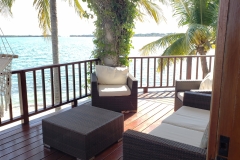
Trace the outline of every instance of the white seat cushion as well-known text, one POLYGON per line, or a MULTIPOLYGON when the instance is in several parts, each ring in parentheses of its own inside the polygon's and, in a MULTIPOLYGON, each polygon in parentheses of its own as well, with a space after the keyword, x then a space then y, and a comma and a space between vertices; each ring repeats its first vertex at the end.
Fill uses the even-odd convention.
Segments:
POLYGON ((96 65, 96 75, 98 79, 98 83, 100 84, 113 85, 111 84, 123 85, 127 84, 128 70, 128 68, 126 67, 113 67, 98 65, 96 65))
POLYGON ((199 116, 193 117, 189 116, 181 115, 175 113, 173 114, 164 120, 163 123, 169 124, 181 127, 183 127, 185 128, 194 130, 204 132, 209 121, 209 117, 205 119, 203 119, 200 115, 200 119, 199 116))
POLYGON ((127 85, 98 85, 99 96, 129 96, 131 93, 131 91, 127 85))
POLYGON ((212 72, 211 72, 207 74, 200 84, 199 90, 210 90, 211 91, 212 90, 212 86, 213 76, 212 72))
POLYGON ((183 106, 175 112, 175 114, 187 116, 201 119, 209 119, 210 115, 210 111, 208 110, 200 109, 192 107, 187 106, 183 106))
POLYGON ((197 147, 199 147, 202 139, 203 133, 203 132, 198 131, 176 126, 168 124, 163 123, 148 134, 163 138, 178 142, 190 145, 197 147))
POLYGON ((183 101, 184 93, 185 92, 179 92, 178 91, 177 96, 181 101, 183 101))

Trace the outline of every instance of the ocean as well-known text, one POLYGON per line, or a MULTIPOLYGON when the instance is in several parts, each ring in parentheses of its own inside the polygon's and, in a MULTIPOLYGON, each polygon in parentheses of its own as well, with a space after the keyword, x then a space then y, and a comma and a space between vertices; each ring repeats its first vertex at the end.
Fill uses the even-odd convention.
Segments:
MULTIPOLYGON (((12 65, 12 70, 16 70, 29 68, 52 64, 52 54, 51 39, 45 39, 42 37, 8 37, 7 40, 10 46, 14 53, 20 57, 13 60, 12 65)), ((93 37, 59 37, 59 59, 60 63, 65 63, 83 60, 90 59, 91 57, 91 52, 94 50, 93 37)), ((131 51, 130 56, 140 56, 139 50, 142 46, 161 37, 132 37, 132 43, 134 47, 131 51)), ((158 56, 162 53, 158 52, 158 56)))
MULTIPOLYGON (((7 40, 12 49, 13 53, 20 57, 13 59, 12 64, 12 70, 17 70, 30 68, 42 66, 47 65, 52 65, 52 58, 51 39, 45 39, 42 37, 7 37, 7 40)), ((93 37, 59 37, 59 57, 60 63, 66 63, 78 61, 85 60, 92 58, 90 53, 94 50, 93 37)), ((132 40, 133 49, 131 49, 130 56, 140 56, 139 49, 144 46, 144 45, 160 38, 161 37, 133 37, 132 40)), ((19 97, 18 84, 16 74, 12 78, 12 100, 13 106, 19 109, 19 97)), ((30 105, 34 105, 34 98, 33 93, 32 80, 27 82, 28 88, 28 101, 30 105)), ((162 54, 163 49, 161 49, 152 55, 158 55, 158 56, 162 54)), ((143 87, 146 83, 147 79, 146 75, 143 75, 143 87)), ((39 90, 38 93, 39 97, 38 100, 42 99, 41 95, 43 91, 39 90)), ((46 94, 49 95, 50 93, 50 86, 46 90, 46 94)), ((170 72, 170 77, 169 81, 173 82, 172 77, 172 72, 170 72)), ((41 85, 41 78, 39 78, 37 83, 41 85)), ((183 67, 183 74, 186 72, 185 67, 183 67)), ((50 97, 51 96, 47 96, 47 101, 50 101, 50 97)), ((166 82, 166 79, 163 80, 163 86, 166 82)), ((157 83, 159 83, 160 79, 156 79, 157 83)), ((164 70, 164 77, 166 77, 166 73, 164 70)), ((0 41, 0 48, 2 48, 2 45, 0 41)), ((159 77, 158 73, 155 77, 159 77)), ((46 75, 46 78, 50 76, 46 75)), ((154 78, 151 75, 150 78, 154 78)), ((35 107, 30 107, 33 109, 35 107)), ((146 68, 143 69, 146 71, 146 68)), ((176 69, 179 70, 179 68, 176 69)))
MULTIPOLYGON (((6 37, 7 41, 10 46, 13 53, 20 57, 13 59, 12 64, 12 70, 17 70, 30 68, 48 65, 52 65, 52 54, 51 39, 45 39, 42 37, 6 37)), ((66 63, 84 60, 91 59, 91 52, 94 50, 93 37, 59 37, 59 59, 60 63, 66 63)), ((130 56, 140 56, 139 49, 146 44, 151 42, 161 37, 132 37, 132 45, 135 46, 131 50, 130 56)), ((12 102, 13 106, 19 106, 19 98, 18 83, 17 76, 13 74, 12 79, 12 102)), ((32 80, 27 79, 29 102, 32 105, 34 101, 33 96, 32 80)), ((41 85, 41 78, 37 77, 37 83, 41 85)), ((50 94, 50 89, 48 85, 47 89, 47 94, 50 94)), ((0 42, 0 48, 4 48, 2 42, 0 42)), ((39 89, 38 94, 40 95, 43 93, 39 89)), ((27 77, 32 75, 26 74, 27 77)), ((41 95, 38 99, 42 99, 41 95)), ((46 78, 50 76, 49 73, 46 78)), ((10 50, 8 47, 8 53, 10 50)), ((160 55, 161 53, 157 54, 160 55)))

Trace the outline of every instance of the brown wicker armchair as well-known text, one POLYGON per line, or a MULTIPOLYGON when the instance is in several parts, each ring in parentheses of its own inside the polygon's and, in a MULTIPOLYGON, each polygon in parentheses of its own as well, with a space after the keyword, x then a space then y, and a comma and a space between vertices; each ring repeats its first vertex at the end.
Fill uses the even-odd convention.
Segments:
MULTIPOLYGON (((126 160, 140 160, 138 159, 145 160, 161 160, 159 159, 166 160, 206 160, 206 149, 201 148, 186 144, 167 139, 140 132, 132 130, 127 130, 123 135, 123 159, 126 160)), ((210 110, 211 94, 206 94, 191 92, 185 92, 184 100, 183 105, 201 109, 210 110)))
POLYGON ((98 88, 98 84, 97 77, 95 73, 92 73, 91 76, 91 90, 92 102, 92 106, 94 106, 102 108, 119 112, 124 111, 131 111, 136 112, 137 110, 137 103, 138 85, 138 81, 130 74, 128 74, 127 83, 127 85, 131 91, 131 94, 128 96, 99 96, 98 88))

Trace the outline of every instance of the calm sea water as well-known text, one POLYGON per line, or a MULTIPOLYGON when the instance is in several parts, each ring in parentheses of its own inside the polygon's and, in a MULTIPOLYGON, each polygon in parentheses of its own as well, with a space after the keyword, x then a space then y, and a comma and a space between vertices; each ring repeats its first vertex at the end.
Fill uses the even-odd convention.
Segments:
MULTIPOLYGON (((20 57, 12 60, 12 70, 16 70, 23 69, 48 65, 52 64, 52 56, 51 39, 45 39, 41 37, 8 37, 7 40, 14 54, 18 55, 20 57)), ((59 57, 60 63, 65 63, 77 61, 84 60, 92 58, 90 53, 94 50, 93 37, 59 37, 59 57)), ((133 37, 132 42, 134 47, 131 51, 131 56, 140 56, 139 50, 142 46, 161 37, 133 37)), ((16 75, 12 75, 12 95, 13 105, 19 106, 19 97, 18 84, 16 75)), ((28 92, 28 96, 29 104, 33 104, 34 101, 33 96, 33 91, 32 80, 27 80, 28 92)), ((37 100, 42 99, 41 82, 41 75, 38 76, 39 73, 37 73, 37 84, 38 84, 37 88, 39 88, 38 93, 39 98, 37 100)), ((47 97, 50 101, 50 86, 46 86, 47 97)), ((45 78, 47 79, 50 75, 48 73, 45 78)), ((33 75, 27 73, 27 77, 33 75)), ((0 49, 2 45, 0 41, 0 49)), ((159 56, 162 53, 158 53, 159 56)))
MULTIPOLYGON (((51 39, 48 40, 41 37, 14 37, 10 38, 6 38, 14 53, 20 57, 13 60, 12 66, 12 70, 16 70, 29 68, 52 64, 52 58, 51 39)), ((91 57, 91 53, 94 49, 93 38, 91 37, 59 37, 59 51, 60 63, 65 63, 83 60, 90 59, 91 57)), ((132 42, 134 47, 131 51, 130 56, 140 56, 139 49, 146 44, 158 39, 159 37, 133 37, 132 42)), ((12 98, 14 106, 19 106, 19 97, 18 84, 16 74, 12 78, 12 98)), ((29 105, 34 103, 33 89, 32 80, 27 82, 28 88, 28 95, 29 105)), ((37 76, 37 84, 38 84, 37 88, 39 88, 38 93, 38 100, 42 99, 41 80, 41 76, 37 76)), ((47 101, 50 101, 50 84, 46 90, 47 97, 47 101)), ((143 85, 145 85, 147 76, 143 71, 143 85)), ((160 49, 155 55, 162 55, 162 50, 160 49)), ((159 83, 160 79, 156 79, 157 83, 159 83)), ((170 73, 170 77, 173 78, 171 71, 170 73)), ((165 78, 164 81, 163 86, 166 82, 165 78)), ((164 70, 163 75, 164 73, 164 77, 166 73, 164 70)), ((146 71, 146 67, 142 68, 146 71)), ((185 68, 183 68, 183 72, 185 72, 185 68)), ((156 77, 160 77, 157 73, 156 77)), ((46 75, 46 79, 50 75, 46 75)), ((32 74, 30 75, 27 74, 27 76, 32 76, 32 74)), ((150 79, 153 78, 151 74, 150 79)), ((176 70, 179 70, 178 66, 176 70)), ((168 80, 172 82, 172 79, 168 80)))
MULTIPOLYGON (((52 58, 51 39, 48 40, 41 37, 13 37, 7 39, 13 51, 13 52, 19 56, 19 58, 13 60, 12 67, 13 70, 35 67, 52 64, 52 58)), ((91 53, 94 49, 94 45, 92 41, 94 39, 91 37, 59 37, 59 51, 60 63, 64 63, 77 61, 84 60, 91 58, 91 53)), ((131 55, 140 55, 139 50, 142 46, 150 42, 159 38, 160 37, 133 37, 132 42, 134 49, 131 50, 131 55)))

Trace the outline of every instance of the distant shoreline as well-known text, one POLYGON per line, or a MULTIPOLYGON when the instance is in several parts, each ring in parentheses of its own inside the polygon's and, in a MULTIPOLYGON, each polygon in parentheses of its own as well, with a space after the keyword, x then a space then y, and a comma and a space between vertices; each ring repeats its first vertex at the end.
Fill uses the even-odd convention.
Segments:
MULTIPOLYGON (((169 34, 171 33, 147 33, 145 34, 135 34, 134 37, 157 37, 161 36, 161 37, 165 35, 169 34)), ((45 37, 42 35, 6 35, 2 36, 2 34, 0 37, 45 37)), ((94 37, 94 35, 69 35, 69 37, 94 37)), ((50 35, 45 36, 48 37, 50 37, 50 35)), ((58 36, 61 37, 63 36, 58 36)))

